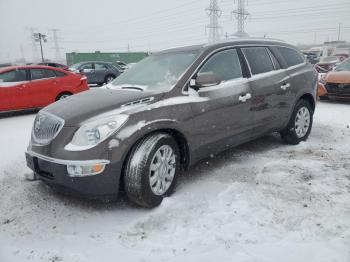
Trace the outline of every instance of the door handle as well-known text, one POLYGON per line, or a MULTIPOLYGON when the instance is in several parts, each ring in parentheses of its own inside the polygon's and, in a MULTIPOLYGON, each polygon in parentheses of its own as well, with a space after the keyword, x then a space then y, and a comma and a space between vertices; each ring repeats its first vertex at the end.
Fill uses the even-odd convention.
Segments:
POLYGON ((252 98, 251 94, 249 93, 247 93, 247 94, 239 96, 239 100, 238 98, 239 101, 244 103, 248 100, 252 98))
POLYGON ((285 90, 290 87, 290 83, 285 83, 283 84, 282 84, 280 88, 284 90, 285 90))

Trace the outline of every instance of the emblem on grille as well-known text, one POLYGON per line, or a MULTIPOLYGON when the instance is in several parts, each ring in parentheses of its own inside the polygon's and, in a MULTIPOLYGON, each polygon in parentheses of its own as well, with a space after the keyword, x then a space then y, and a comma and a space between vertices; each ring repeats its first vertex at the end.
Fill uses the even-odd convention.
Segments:
POLYGON ((33 124, 32 137, 36 144, 44 145, 50 143, 58 134, 63 127, 64 125, 64 120, 58 117, 53 115, 46 112, 40 112, 37 116, 33 124))

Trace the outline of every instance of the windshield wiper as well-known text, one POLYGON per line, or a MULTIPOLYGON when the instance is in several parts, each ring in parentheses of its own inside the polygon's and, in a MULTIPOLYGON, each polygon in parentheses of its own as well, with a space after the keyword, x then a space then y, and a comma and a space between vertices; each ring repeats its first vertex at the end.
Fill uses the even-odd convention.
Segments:
POLYGON ((124 86, 120 88, 123 89, 131 89, 136 90, 143 91, 145 90, 139 87, 133 86, 124 86))

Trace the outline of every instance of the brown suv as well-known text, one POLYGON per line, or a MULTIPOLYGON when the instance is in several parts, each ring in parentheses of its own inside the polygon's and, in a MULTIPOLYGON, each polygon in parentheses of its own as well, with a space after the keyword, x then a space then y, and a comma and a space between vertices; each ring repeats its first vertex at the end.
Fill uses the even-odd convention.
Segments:
POLYGON ((38 113, 34 123, 31 140, 26 154, 27 164, 35 173, 37 177, 49 185, 62 191, 76 192, 92 198, 116 197, 119 189, 123 189, 132 201, 142 206, 151 207, 159 205, 164 197, 172 193, 179 173, 201 159, 229 148, 272 132, 280 132, 282 139, 291 144, 297 144, 301 141, 306 140, 311 130, 316 97, 317 74, 296 48, 281 41, 261 39, 239 39, 234 41, 172 49, 151 55, 127 71, 104 88, 88 91, 68 98, 46 107, 38 113))

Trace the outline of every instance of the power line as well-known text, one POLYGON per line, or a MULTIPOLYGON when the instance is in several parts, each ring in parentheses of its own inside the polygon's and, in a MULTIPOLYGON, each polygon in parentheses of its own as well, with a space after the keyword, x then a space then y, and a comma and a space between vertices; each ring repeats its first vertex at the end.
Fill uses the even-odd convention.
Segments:
POLYGON ((32 47, 32 57, 33 61, 34 61, 38 60, 39 54, 38 56, 38 51, 35 38, 34 36, 35 32, 37 29, 38 28, 31 27, 26 29, 29 30, 31 43, 32 47))

